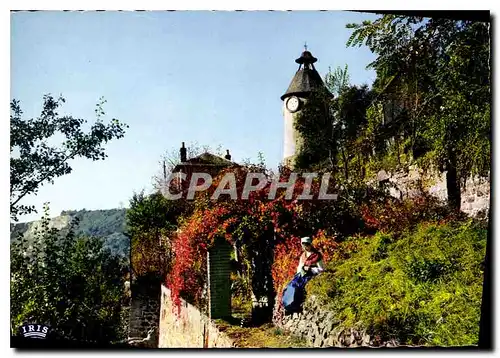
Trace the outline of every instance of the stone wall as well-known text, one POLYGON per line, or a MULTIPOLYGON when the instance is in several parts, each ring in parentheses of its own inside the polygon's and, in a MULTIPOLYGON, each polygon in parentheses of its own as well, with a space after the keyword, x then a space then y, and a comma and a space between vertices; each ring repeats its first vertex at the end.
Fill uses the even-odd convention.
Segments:
POLYGON ((142 286, 137 284, 132 287, 131 298, 131 302, 129 316, 129 327, 128 338, 146 338, 149 334, 150 338, 147 342, 148 347, 156 348, 158 344, 158 327, 160 308, 160 289, 158 285, 154 286, 146 285, 142 286))
POLYGON ((301 313, 294 313, 291 315, 284 315, 284 311, 280 304, 277 302, 274 310, 273 323, 278 327, 294 335, 304 339, 311 345, 316 348, 337 347, 349 348, 360 347, 395 347, 399 343, 395 341, 380 341, 378 337, 371 336, 363 329, 356 329, 348 327, 342 327, 341 322, 335 319, 333 313, 324 310, 314 296, 307 298, 303 305, 303 309, 301 313))
MULTIPOLYGON (((447 201, 447 196, 446 173, 436 173, 424 175, 423 171, 417 168, 411 168, 408 173, 399 173, 389 174, 383 171, 379 174, 379 180, 386 180, 391 194, 396 197, 406 197, 418 193, 419 186, 432 195, 443 201, 447 201)), ((490 207, 490 180, 487 178, 471 177, 466 181, 465 186, 461 192, 461 210, 471 216, 486 215, 490 207)))
POLYGON ((180 311, 178 315, 172 301, 170 292, 163 284, 161 287, 161 300, 159 332, 159 337, 158 348, 226 348, 235 347, 234 342, 225 334, 218 329, 216 324, 192 305, 182 300, 180 311))

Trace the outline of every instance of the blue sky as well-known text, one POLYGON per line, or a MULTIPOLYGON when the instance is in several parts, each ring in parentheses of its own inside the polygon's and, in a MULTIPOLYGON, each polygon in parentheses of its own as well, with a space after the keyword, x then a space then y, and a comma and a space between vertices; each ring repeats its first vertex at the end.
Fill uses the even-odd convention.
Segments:
MULTIPOLYGON (((134 191, 151 190, 152 176, 158 172, 161 154, 179 147, 182 141, 229 149, 235 162, 248 158, 255 159, 259 151, 263 153, 268 166, 276 167, 283 155, 283 122, 280 96, 284 93, 297 69, 295 58, 299 57, 306 40, 309 49, 318 60, 315 66, 323 77, 330 67, 348 65, 352 84, 372 83, 376 75, 364 67, 376 57, 366 48, 346 48, 345 44, 350 34, 345 24, 376 18, 376 15, 336 11, 324 12, 265 12, 55 12, 15 13, 11 14, 11 98, 19 99, 25 116, 31 118, 40 114, 43 94, 63 95, 67 101, 59 113, 94 120, 94 107, 102 95, 106 100, 106 119, 117 118, 130 126, 124 138, 107 144, 108 158, 104 161, 77 159, 72 162, 73 172, 42 187, 37 196, 28 197, 23 203, 36 205, 40 212, 44 202, 49 201, 53 217, 66 209, 105 209, 126 206, 134 191)), ((36 219, 40 214, 21 217, 21 221, 36 219)))

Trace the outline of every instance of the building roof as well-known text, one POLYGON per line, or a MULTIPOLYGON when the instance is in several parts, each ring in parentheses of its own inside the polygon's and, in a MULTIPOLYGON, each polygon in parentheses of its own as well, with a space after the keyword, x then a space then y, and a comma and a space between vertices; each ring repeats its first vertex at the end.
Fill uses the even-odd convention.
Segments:
POLYGON ((238 166, 238 164, 236 163, 208 152, 206 152, 194 157, 189 159, 184 162, 179 163, 173 170, 173 172, 179 171, 181 167, 185 166, 189 166, 220 167, 238 166))
POLYGON ((306 96, 316 89, 326 88, 324 83, 321 77, 313 65, 318 60, 308 51, 304 51, 299 58, 294 61, 300 65, 298 70, 294 76, 286 92, 281 97, 282 100, 293 95, 306 96))

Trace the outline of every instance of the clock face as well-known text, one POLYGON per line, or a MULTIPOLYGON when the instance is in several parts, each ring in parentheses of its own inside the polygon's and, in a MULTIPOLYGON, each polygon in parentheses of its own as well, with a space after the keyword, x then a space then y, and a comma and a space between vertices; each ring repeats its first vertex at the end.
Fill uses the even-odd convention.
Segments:
POLYGON ((286 105, 287 109, 291 112, 296 112, 299 108, 300 102, 298 98, 294 96, 291 97, 287 99, 286 105))

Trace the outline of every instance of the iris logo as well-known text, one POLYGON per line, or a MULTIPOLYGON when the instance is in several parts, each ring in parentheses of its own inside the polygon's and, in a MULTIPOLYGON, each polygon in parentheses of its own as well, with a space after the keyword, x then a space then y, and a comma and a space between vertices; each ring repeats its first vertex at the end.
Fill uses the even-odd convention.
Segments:
POLYGON ((22 331, 22 335, 25 337, 43 339, 45 339, 49 330, 49 327, 45 325, 33 324, 27 324, 25 325, 20 327, 22 331))

